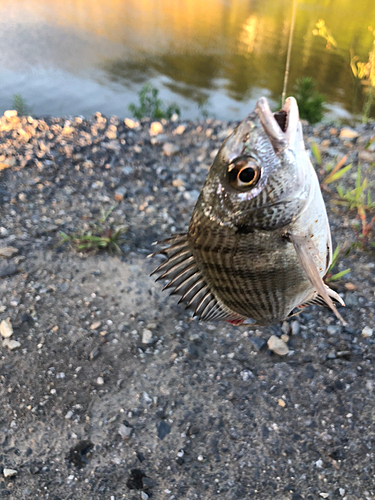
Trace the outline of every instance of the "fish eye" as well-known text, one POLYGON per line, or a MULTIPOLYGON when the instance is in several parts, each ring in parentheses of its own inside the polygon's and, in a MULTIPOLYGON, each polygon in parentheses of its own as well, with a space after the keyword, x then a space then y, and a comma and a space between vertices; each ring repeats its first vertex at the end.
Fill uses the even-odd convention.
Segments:
POLYGON ((228 170, 229 180, 232 186, 236 188, 243 189, 249 188, 254 186, 258 181, 260 177, 260 167, 253 158, 240 158, 231 163, 228 170))

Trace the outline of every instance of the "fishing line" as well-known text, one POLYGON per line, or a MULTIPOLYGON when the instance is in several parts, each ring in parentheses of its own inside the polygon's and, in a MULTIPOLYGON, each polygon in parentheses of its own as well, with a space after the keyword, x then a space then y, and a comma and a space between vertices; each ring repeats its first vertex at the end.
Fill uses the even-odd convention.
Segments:
POLYGON ((293 38, 295 23, 297 4, 297 0, 293 0, 292 14, 291 25, 289 36, 286 65, 284 76, 284 79, 282 95, 282 106, 284 106, 286 96, 286 92, 289 74, 290 62, 292 46, 293 38))

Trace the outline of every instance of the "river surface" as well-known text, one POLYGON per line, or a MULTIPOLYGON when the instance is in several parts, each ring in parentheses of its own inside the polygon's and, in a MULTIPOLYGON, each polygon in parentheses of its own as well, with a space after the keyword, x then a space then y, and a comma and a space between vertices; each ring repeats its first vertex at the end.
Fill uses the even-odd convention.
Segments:
MULTIPOLYGON (((206 102, 204 110, 220 119, 240 119, 251 109, 259 96, 266 95, 276 104, 281 95, 293 3, 289 0, 0 0, 0 112, 11 108, 14 94, 21 95, 35 115, 90 115, 96 111, 109 115, 130 116, 129 103, 137 103, 139 91, 147 81, 160 90, 160 97, 167 103, 175 102, 180 106, 182 118, 196 118, 202 115, 198 103, 206 102)), ((356 87, 349 66, 351 49, 362 61, 367 61, 373 39, 369 26, 375 27, 375 0, 298 0, 288 93, 292 94, 293 84, 298 77, 311 76, 315 78, 318 90, 326 96, 329 113, 335 117, 348 117, 362 109, 361 94, 356 87), (328 50, 324 39, 312 34, 318 19, 323 19, 337 41, 338 49, 328 50)))

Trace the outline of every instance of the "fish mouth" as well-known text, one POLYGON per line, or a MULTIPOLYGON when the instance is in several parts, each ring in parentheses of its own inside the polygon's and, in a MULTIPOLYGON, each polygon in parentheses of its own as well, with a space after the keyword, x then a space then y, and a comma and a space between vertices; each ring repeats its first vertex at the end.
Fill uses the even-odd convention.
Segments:
POLYGON ((299 115, 297 102, 294 97, 288 97, 280 110, 274 113, 270 109, 267 99, 263 96, 258 100, 255 111, 259 118, 262 126, 268 137, 276 150, 284 149, 293 144, 296 136, 299 123, 299 115))

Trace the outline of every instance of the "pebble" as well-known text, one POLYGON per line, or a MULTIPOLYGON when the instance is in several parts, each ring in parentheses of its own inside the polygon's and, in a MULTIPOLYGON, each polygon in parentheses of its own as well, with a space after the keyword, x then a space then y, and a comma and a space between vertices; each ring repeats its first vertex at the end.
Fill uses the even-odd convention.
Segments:
POLYGON ((14 469, 4 468, 3 470, 3 474, 5 478, 13 477, 17 475, 18 471, 14 469))
POLYGON ((97 322, 95 322, 91 324, 90 329, 91 330, 96 330, 101 326, 101 322, 99 321, 97 322))
POLYGON ((183 180, 179 177, 177 178, 172 180, 172 185, 175 187, 183 187, 185 184, 183 180))
POLYGON ((90 352, 89 357, 89 358, 91 361, 95 359, 99 356, 100 352, 100 348, 98 347, 96 347, 90 352))
POLYGON ((375 154, 369 151, 363 150, 359 152, 358 157, 359 160, 365 162, 369 163, 373 163, 375 160, 375 154))
POLYGON ((173 133, 174 134, 178 135, 182 135, 184 132, 186 128, 186 126, 181 124, 177 127, 176 128, 173 133))
POLYGON ((14 265, 10 265, 6 266, 0 267, 0 278, 8 277, 13 275, 16 274, 17 274, 17 267, 14 265))
POLYGON ((70 419, 71 419, 73 415, 73 410, 72 412, 71 410, 67 412, 65 416, 65 419, 69 420, 70 419))
POLYGON ((282 334, 280 337, 282 341, 286 343, 288 342, 290 338, 289 335, 285 334, 282 334))
POLYGON ((4 347, 8 347, 11 351, 12 350, 19 348, 21 345, 22 344, 18 341, 9 339, 5 339, 2 344, 4 347))
POLYGON ((266 343, 266 342, 263 338, 256 336, 254 337, 250 337, 249 340, 254 347, 259 351, 260 351, 265 347, 266 343))
POLYGON ((280 407, 284 407, 286 406, 286 402, 281 398, 279 399, 278 400, 278 404, 280 407))
POLYGON ((9 246, 11 247, 4 247, 0 248, 0 255, 1 257, 10 258, 14 255, 16 255, 19 251, 17 248, 13 247, 9 246))
POLYGON ((150 134, 151 136, 155 136, 160 134, 163 133, 163 126, 160 122, 154 121, 156 122, 152 122, 150 126, 150 134))
POLYGON ((149 497, 148 494, 142 491, 141 494, 141 500, 148 500, 149 497))
POLYGON ((7 320, 2 320, 0 323, 0 333, 3 338, 8 338, 12 336, 13 334, 13 328, 9 318, 5 319, 7 320))
POLYGON ((125 125, 129 128, 131 129, 139 127, 139 125, 140 125, 138 121, 128 118, 125 118, 124 121, 125 125))
POLYGON ((175 154, 180 151, 179 147, 177 145, 167 142, 163 145, 163 151, 166 156, 171 156, 175 154))
POLYGON ((123 424, 121 424, 119 428, 118 432, 120 435, 124 440, 130 438, 131 435, 133 430, 132 428, 127 426, 123 424))
POLYGON ((365 326, 361 332, 363 337, 368 338, 372 336, 373 334, 373 329, 368 326, 365 326))
POLYGON ((98 377, 96 382, 97 382, 98 385, 104 385, 104 381, 103 377, 99 376, 101 377, 98 377))
POLYGON ((358 137, 359 135, 359 133, 355 130, 349 127, 343 127, 340 132, 339 138, 342 140, 349 139, 354 139, 358 137))
POLYGON ((291 324, 291 329, 292 335, 298 335, 300 330, 300 323, 297 321, 293 321, 291 324))
POLYGON ((277 354, 281 356, 287 355, 289 353, 289 349, 285 342, 273 334, 268 340, 267 344, 269 349, 277 354))
POLYGON ((159 439, 163 440, 171 431, 171 427, 168 423, 163 420, 161 420, 157 425, 157 434, 159 438, 159 439))
POLYGON ((144 329, 142 335, 142 343, 145 344, 152 344, 154 341, 154 339, 152 331, 148 329, 144 329))

